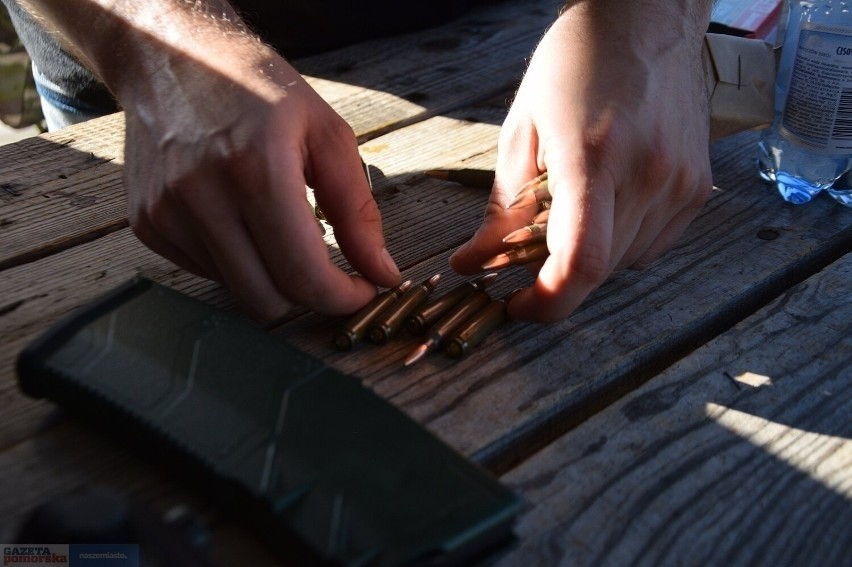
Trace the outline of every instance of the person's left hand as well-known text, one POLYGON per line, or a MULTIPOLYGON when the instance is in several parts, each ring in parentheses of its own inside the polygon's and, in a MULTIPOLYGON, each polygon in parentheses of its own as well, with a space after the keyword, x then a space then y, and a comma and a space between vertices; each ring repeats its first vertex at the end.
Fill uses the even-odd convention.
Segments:
POLYGON ((516 294, 508 305, 510 318, 550 323, 565 318, 597 287, 616 270, 645 267, 673 245, 700 210, 712 188, 709 154, 708 102, 701 56, 703 33, 699 23, 691 36, 657 32, 654 28, 667 26, 664 18, 649 25, 650 14, 638 14, 646 21, 632 28, 630 18, 619 18, 623 3, 577 2, 550 27, 534 54, 500 134, 495 184, 481 229, 451 257, 451 266, 462 275, 480 272, 483 262, 508 248, 501 238, 530 221, 537 209, 506 210, 519 186, 545 170, 553 197, 546 240, 550 255, 544 262, 529 266, 538 273, 534 285, 516 294))

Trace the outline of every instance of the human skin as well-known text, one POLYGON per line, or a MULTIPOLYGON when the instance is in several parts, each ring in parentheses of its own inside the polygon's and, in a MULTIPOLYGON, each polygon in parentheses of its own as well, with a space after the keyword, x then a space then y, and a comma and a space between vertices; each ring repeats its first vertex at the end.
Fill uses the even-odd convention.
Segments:
POLYGON ((352 313, 376 295, 376 286, 392 287, 400 282, 399 271, 385 248, 379 211, 364 175, 354 134, 348 124, 313 90, 291 65, 247 31, 228 3, 220 0, 28 0, 26 4, 111 90, 126 114, 125 179, 131 226, 140 239, 153 250, 194 273, 220 281, 230 289, 246 312, 258 320, 274 320, 296 304, 327 314, 352 313), (311 186, 346 258, 360 275, 349 275, 333 264, 306 197, 305 185, 311 186))
MULTIPOLYGON (((224 282, 250 315, 262 320, 277 317, 296 304, 327 314, 352 313, 375 295, 376 286, 397 286, 400 276, 384 245, 379 212, 362 174, 355 138, 350 128, 286 61, 248 32, 225 0, 27 0, 36 14, 40 15, 111 89, 126 113, 126 181, 132 229, 150 248, 191 271, 224 282), (304 185, 311 185, 347 259, 360 275, 349 276, 332 264, 305 198, 304 185)), ((704 204, 712 187, 708 153, 709 118, 700 46, 709 20, 710 0, 570 0, 537 47, 500 133, 495 184, 481 229, 451 259, 451 267, 463 274, 478 273, 485 261, 505 248, 501 238, 530 221, 532 210, 505 210, 517 186, 546 170, 553 198, 547 238, 550 255, 536 270, 536 283, 514 296, 508 306, 511 318, 543 322, 563 320, 614 271, 645 266, 671 247, 704 204)))
POLYGON ((569 2, 536 49, 499 135, 495 183, 480 230, 451 257, 451 267, 463 274, 478 273, 484 261, 506 249, 501 238, 531 221, 536 209, 506 210, 515 190, 540 172, 547 171, 552 199, 547 236, 549 258, 532 268, 536 275, 535 283, 514 296, 508 306, 510 318, 548 323, 568 317, 595 288, 620 269, 645 267, 672 246, 699 211, 713 189, 709 158, 709 106, 700 51, 709 19, 710 1, 651 1, 587 0, 569 2))

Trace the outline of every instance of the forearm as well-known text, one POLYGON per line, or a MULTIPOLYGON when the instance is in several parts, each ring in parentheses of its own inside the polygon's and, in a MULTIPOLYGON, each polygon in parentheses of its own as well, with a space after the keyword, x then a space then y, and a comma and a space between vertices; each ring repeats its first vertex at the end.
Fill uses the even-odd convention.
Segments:
POLYGON ((234 69, 255 63, 255 68, 275 55, 248 31, 230 4, 223 0, 21 0, 21 4, 26 8, 73 53, 103 81, 123 103, 130 102, 134 95, 146 90, 143 85, 159 84, 159 88, 165 87, 180 68, 199 63, 225 76, 235 73, 234 69))
MULTIPOLYGON (((645 46, 654 46, 665 45, 679 40, 700 41, 706 31, 709 21, 713 0, 566 0, 560 11, 560 17, 583 17, 589 24, 591 32, 604 32, 617 28, 624 35, 636 41, 634 45, 645 46)), ((623 46, 613 45, 614 55, 623 46)), ((614 38, 601 37, 605 40, 614 38)))

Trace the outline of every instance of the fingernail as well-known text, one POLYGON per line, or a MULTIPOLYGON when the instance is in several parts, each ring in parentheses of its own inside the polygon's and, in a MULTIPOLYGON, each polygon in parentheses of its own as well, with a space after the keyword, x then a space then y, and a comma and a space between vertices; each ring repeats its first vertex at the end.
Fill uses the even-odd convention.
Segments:
POLYGON ((400 276, 400 271, 387 249, 383 248, 381 253, 382 255, 382 260, 387 270, 397 276, 400 276))

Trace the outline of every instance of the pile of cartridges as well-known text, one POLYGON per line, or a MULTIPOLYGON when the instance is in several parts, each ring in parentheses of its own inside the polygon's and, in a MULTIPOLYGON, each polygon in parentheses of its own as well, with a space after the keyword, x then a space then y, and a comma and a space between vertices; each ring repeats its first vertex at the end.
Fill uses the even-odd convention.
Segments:
MULTIPOLYGON (((485 289, 498 275, 490 273, 472 281, 464 282, 437 299, 427 301, 429 295, 435 288, 440 278, 438 273, 415 287, 410 279, 399 286, 381 293, 351 318, 335 336, 335 345, 340 350, 347 351, 364 338, 377 345, 384 344, 404 327, 412 335, 425 336, 425 340, 405 360, 405 365, 411 365, 430 352, 441 348, 447 356, 458 359, 462 358, 506 319, 506 305, 518 289, 499 299, 492 299, 485 289)), ((507 208, 513 209, 536 206, 538 211, 529 224, 507 235, 502 242, 513 245, 510 249, 490 259, 482 266, 483 270, 492 270, 544 260, 547 256, 546 234, 551 197, 546 171, 523 185, 507 208)), ((493 180, 493 172, 482 172, 487 180, 493 180)))
POLYGON ((546 242, 547 226, 550 214, 550 205, 552 198, 549 189, 547 171, 523 185, 516 194, 514 200, 505 208, 510 209, 518 209, 534 206, 538 208, 538 212, 529 224, 512 232, 503 238, 503 243, 512 244, 513 248, 492 258, 482 265, 482 270, 491 270, 504 268, 513 265, 520 265, 544 260, 549 254, 546 242))
POLYGON ((463 282, 443 295, 428 302, 428 296, 435 288, 440 278, 440 273, 415 286, 409 280, 394 288, 381 293, 345 323, 335 335, 335 345, 340 350, 349 350, 364 337, 374 344, 381 345, 399 333, 403 327, 412 335, 425 337, 425 341, 407 357, 405 364, 410 365, 424 357, 427 353, 441 348, 447 356, 460 359, 477 345, 506 319, 506 305, 512 294, 500 299, 491 299, 485 288, 496 278, 497 274, 491 273, 470 281, 463 282))
MULTIPOLYGON (((502 239, 504 243, 514 245, 511 249, 488 260, 482 266, 483 270, 501 269, 509 266, 526 264, 545 260, 549 254, 546 242, 546 235, 552 197, 549 187, 548 175, 546 171, 527 182, 516 192, 513 201, 507 205, 506 209, 520 209, 535 206, 539 210, 529 224, 512 232, 502 239)), ((495 175, 493 171, 473 169, 430 170, 425 172, 427 176, 482 189, 491 189, 494 181, 495 175)))

